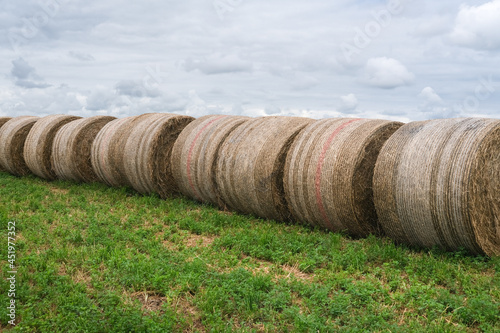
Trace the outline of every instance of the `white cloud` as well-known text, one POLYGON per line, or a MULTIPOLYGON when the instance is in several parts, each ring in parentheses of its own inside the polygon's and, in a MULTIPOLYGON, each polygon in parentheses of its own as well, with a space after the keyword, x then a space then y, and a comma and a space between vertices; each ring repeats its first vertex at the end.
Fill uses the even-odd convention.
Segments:
POLYGON ((356 109, 358 105, 358 100, 354 93, 353 95, 352 93, 344 96, 340 96, 341 104, 339 108, 342 111, 352 111, 356 109))
POLYGON ((426 104, 431 105, 442 105, 443 101, 439 95, 435 92, 433 88, 429 87, 424 87, 419 95, 420 98, 424 100, 426 104))
POLYGON ((368 60, 365 68, 366 82, 370 85, 376 87, 387 89, 395 88, 400 86, 409 85, 413 83, 415 77, 413 73, 409 72, 407 68, 402 63, 395 59, 384 57, 379 57, 377 58, 372 58, 368 60))
POLYGON ((419 114, 413 115, 413 118, 417 120, 444 118, 458 117, 462 116, 461 113, 446 104, 433 88, 428 86, 422 89, 418 96, 422 101, 422 102, 418 107, 419 114))
POLYGON ((9 97, 7 98, 0 97, 0 109, 13 116, 28 115, 32 115, 43 116, 56 113, 61 114, 77 114, 84 106, 82 102, 79 98, 79 94, 68 87, 64 86, 56 87, 52 86, 45 89, 24 89, 17 86, 6 90, 9 97))
MULTIPOLYGON (((119 94, 117 90, 109 87, 101 86, 95 87, 89 91, 78 91, 73 87, 62 85, 57 87, 52 86, 45 89, 25 89, 18 87, 0 89, 0 115, 9 115, 13 116, 28 115, 69 114, 84 116, 100 115, 104 114, 118 116, 136 115, 149 112, 166 112, 187 113, 187 107, 191 100, 196 104, 196 98, 187 94, 164 93, 155 97, 135 97, 119 94)), ((205 107, 205 101, 197 105, 203 105, 206 115, 214 108, 205 107)), ((199 111, 197 115, 202 115, 199 111)))
POLYGON ((474 6, 462 5, 456 19, 454 28, 450 35, 451 41, 458 45, 476 49, 496 49, 500 48, 500 0, 495 0, 479 6, 474 6))

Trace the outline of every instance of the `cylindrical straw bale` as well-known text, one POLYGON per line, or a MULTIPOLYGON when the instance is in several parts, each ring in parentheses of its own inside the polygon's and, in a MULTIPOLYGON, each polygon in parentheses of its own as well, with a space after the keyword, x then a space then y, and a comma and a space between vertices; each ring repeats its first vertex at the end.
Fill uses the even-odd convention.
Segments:
POLYGON ((421 247, 436 246, 450 250, 466 249, 475 254, 500 255, 500 121, 492 119, 470 118, 446 119, 410 123, 400 128, 387 142, 382 149, 377 162, 374 175, 374 199, 380 222, 387 235, 399 242, 421 247))
POLYGON ((92 146, 91 162, 94 170, 100 181, 110 186, 118 187, 129 185, 125 176, 125 172, 123 169, 123 163, 124 147, 136 119, 142 116, 132 116, 114 120, 105 125, 98 134, 95 139, 92 146))
POLYGON ((283 173, 287 153, 294 139, 303 128, 314 121, 308 118, 290 117, 280 117, 274 116, 254 119, 248 121, 235 129, 226 139, 220 149, 217 162, 216 182, 222 200, 227 207, 244 213, 256 215, 265 218, 286 221, 291 217, 285 199, 283 185, 283 173))
POLYGON ((117 118, 109 116, 95 116, 91 117, 75 120, 63 126, 57 133, 53 143, 52 165, 57 177, 63 180, 71 180, 79 182, 94 182, 98 180, 91 163, 91 150, 92 144, 99 131, 108 123, 117 118))
POLYGON ((13 118, 10 117, 0 117, 0 128, 7 122, 13 118))
POLYGON ((288 154, 284 174, 284 187, 288 204, 294 220, 335 231, 345 231, 354 236, 362 237, 372 234, 380 234, 381 229, 378 224, 373 199, 372 185, 373 173, 377 157, 384 142, 400 127, 402 123, 380 120, 339 118, 318 120, 302 130, 295 140, 288 154))
POLYGON ((216 115, 208 115, 197 119, 189 124, 181 133, 175 143, 172 152, 172 172, 181 193, 189 197, 199 201, 223 206, 217 188, 215 176, 217 167, 216 162, 220 147, 229 134, 239 126, 252 118, 240 116, 216 115))
MULTIPOLYGON (((11 117, 0 117, 0 130, 2 126, 8 121, 12 119, 11 117)), ((0 172, 5 171, 6 171, 2 166, 0 162, 0 172)))
POLYGON ((66 115, 49 115, 38 120, 31 129, 27 137, 24 147, 24 159, 31 172, 39 177, 49 180, 53 180, 56 179, 56 175, 52 168, 51 160, 52 152, 52 145, 56 134, 62 126, 72 121, 80 118, 81 117, 66 115))
POLYGON ((31 172, 24 159, 24 145, 27 137, 32 127, 41 118, 33 116, 20 116, 11 119, 4 123, 0 130, 0 167, 14 175, 19 176, 29 175, 31 172))
POLYGON ((172 174, 171 165, 171 155, 173 146, 175 141, 181 132, 195 118, 176 114, 159 113, 140 116, 135 121, 124 146, 123 167, 127 181, 134 189, 143 194, 156 193, 165 198, 179 191, 172 174))

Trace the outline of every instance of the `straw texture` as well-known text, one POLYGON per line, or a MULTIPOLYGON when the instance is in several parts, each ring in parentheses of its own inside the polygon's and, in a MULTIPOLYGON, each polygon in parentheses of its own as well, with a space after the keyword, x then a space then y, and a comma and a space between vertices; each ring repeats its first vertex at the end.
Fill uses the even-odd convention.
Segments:
POLYGON ((217 162, 216 181, 222 200, 229 208, 245 213, 276 220, 289 220, 290 214, 285 199, 283 185, 283 171, 287 153, 294 139, 303 128, 314 121, 308 118, 288 117, 264 117, 247 121, 232 132, 221 146, 217 162))
POLYGON ((217 115, 209 115, 197 119, 189 124, 181 133, 175 143, 172 152, 172 173, 181 193, 189 197, 205 203, 211 203, 215 205, 224 206, 220 198, 217 187, 215 177, 217 165, 217 157, 221 146, 224 141, 236 128, 252 118, 239 116, 217 115))
POLYGON ((136 190, 141 193, 157 193, 163 198, 168 197, 179 191, 176 183, 173 178, 171 168, 171 155, 173 146, 175 141, 181 132, 195 118, 174 114, 158 113, 140 116, 136 119, 124 146, 123 169, 128 183, 136 190))
POLYGON ((97 176, 92 168, 91 159, 91 150, 92 144, 99 131, 108 123, 117 118, 108 116, 95 116, 91 117, 75 120, 63 126, 57 133, 53 142, 52 165, 57 177, 63 180, 71 180, 79 182, 91 182, 98 181, 97 176))
MULTIPOLYGON (((0 130, 2 126, 8 121, 12 119, 13 118, 7 117, 0 117, 0 130)), ((6 171, 2 166, 0 163, 0 172, 5 171, 6 171)))
POLYGON ((21 176, 27 175, 31 173, 24 159, 24 145, 27 137, 32 127, 40 118, 32 116, 20 116, 7 121, 0 129, 0 165, 4 170, 9 172, 14 175, 21 176))
POLYGON ((7 122, 13 118, 10 117, 0 117, 0 130, 2 126, 7 122))
POLYGON ((339 118, 319 120, 309 125, 300 132, 289 151, 284 172, 284 187, 288 204, 295 220, 335 231, 346 231, 353 236, 364 237, 370 234, 381 234, 381 229, 378 224, 373 199, 372 184, 373 172, 376 160, 383 144, 403 123, 379 120, 339 118))
POLYGON ((99 132, 92 145, 91 162, 95 172, 100 181, 110 186, 118 187, 131 185, 127 181, 124 169, 123 158, 126 140, 127 140, 137 118, 142 116, 132 116, 127 118, 116 119, 106 124, 99 132))
POLYGON ((51 160, 52 152, 52 145, 56 134, 60 128, 71 121, 79 119, 80 117, 65 115, 49 115, 38 120, 31 129, 27 137, 24 147, 24 159, 31 172, 39 177, 49 180, 53 180, 56 179, 56 175, 52 168, 51 160))
POLYGON ((421 247, 437 246, 445 249, 454 250, 464 248, 473 253, 493 255, 500 254, 500 128, 500 120, 474 118, 437 120, 411 123, 404 126, 391 137, 381 151, 374 173, 374 193, 375 203, 380 222, 386 233, 397 241, 421 247))

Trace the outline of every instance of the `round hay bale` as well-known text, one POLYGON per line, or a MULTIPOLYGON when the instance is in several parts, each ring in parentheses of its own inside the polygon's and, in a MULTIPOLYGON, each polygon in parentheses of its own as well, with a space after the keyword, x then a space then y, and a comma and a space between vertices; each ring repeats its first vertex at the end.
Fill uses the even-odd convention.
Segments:
POLYGON ((128 183, 137 191, 144 194, 153 193, 158 193, 163 199, 179 191, 172 174, 171 167, 171 154, 174 143, 181 131, 195 118, 176 114, 158 113, 156 114, 148 114, 137 117, 134 121, 124 147, 123 168, 128 183))
POLYGON ((7 122, 13 118, 10 117, 0 117, 0 128, 7 122))
POLYGON ((220 201, 220 194, 218 193, 215 176, 217 166, 216 164, 218 153, 223 142, 236 128, 251 118, 240 116, 216 115, 209 115, 197 119, 189 124, 180 134, 173 147, 171 160, 173 176, 182 194, 202 202, 211 203, 217 205, 223 205, 220 201))
POLYGON ((52 168, 51 160, 52 152, 52 145, 56 134, 61 127, 68 123, 81 117, 66 115, 50 115, 40 119, 34 124, 27 137, 24 147, 24 157, 26 164, 33 174, 45 179, 50 180, 56 179, 56 175, 52 168))
POLYGON ((375 168, 374 179, 374 199, 380 222, 387 235, 398 241, 421 247, 437 246, 449 250, 466 249, 475 254, 500 255, 500 121, 492 119, 464 118, 460 119, 447 119, 410 123, 400 128, 387 142, 381 151, 375 168))
POLYGON ((335 232, 346 231, 353 236, 364 237, 370 234, 381 234, 381 229, 378 224, 376 212, 373 201, 372 182, 376 159, 384 142, 403 124, 384 120, 356 119, 340 118, 342 119, 325 119, 316 121, 302 130, 295 140, 287 156, 284 174, 284 187, 287 201, 294 220, 325 228, 335 232))
POLYGON ((127 118, 116 119, 106 124, 99 132, 92 145, 91 161, 94 170, 100 181, 110 186, 118 187, 129 185, 127 181, 123 167, 124 146, 135 120, 138 116, 125 117, 127 118))
POLYGON ((108 123, 117 118, 109 116, 95 116, 91 117, 75 120, 63 126, 57 133, 53 142, 52 165, 57 177, 63 180, 71 180, 79 182, 93 182, 99 180, 92 168, 91 159, 91 147, 94 140, 100 130, 108 123))
POLYGON ((14 175, 21 176, 30 174, 30 170, 26 164, 24 157, 24 145, 27 137, 32 127, 41 118, 33 116, 20 116, 7 121, 0 129, 0 167, 14 175))
POLYGON ((279 117, 275 116, 249 120, 234 130, 226 139, 221 146, 217 160, 216 181, 222 201, 227 207, 248 214, 253 214, 265 218, 286 221, 291 217, 285 199, 283 185, 283 171, 287 153, 294 139, 303 128, 315 120, 296 117, 279 117))
MULTIPOLYGON (((2 126, 8 121, 12 119, 13 118, 7 117, 0 117, 0 130, 2 126)), ((5 171, 6 171, 2 166, 0 163, 0 172, 5 171)))

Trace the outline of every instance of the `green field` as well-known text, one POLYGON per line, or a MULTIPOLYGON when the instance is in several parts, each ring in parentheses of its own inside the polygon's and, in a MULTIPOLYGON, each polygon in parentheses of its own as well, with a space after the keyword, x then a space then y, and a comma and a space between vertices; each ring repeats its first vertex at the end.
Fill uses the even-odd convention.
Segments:
POLYGON ((27 332, 221 332, 225 331, 318 332, 455 332, 500 331, 500 258, 471 256, 464 253, 445 253, 436 249, 421 250, 395 245, 390 240, 373 237, 359 240, 302 226, 284 224, 222 211, 182 198, 164 201, 155 196, 142 196, 128 189, 113 189, 100 184, 81 185, 67 182, 48 182, 32 177, 18 178, 0 172, 0 244, 2 279, 0 283, 1 329, 9 331, 7 308, 10 301, 8 294, 7 230, 9 221, 16 222, 16 298, 16 330, 27 332))

